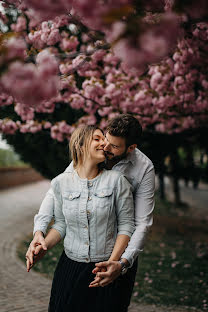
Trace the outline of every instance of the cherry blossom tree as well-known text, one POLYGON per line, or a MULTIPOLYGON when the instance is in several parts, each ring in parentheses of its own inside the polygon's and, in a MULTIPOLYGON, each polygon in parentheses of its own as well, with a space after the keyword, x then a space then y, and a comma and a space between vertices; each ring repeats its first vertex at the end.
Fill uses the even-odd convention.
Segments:
MULTIPOLYGON (((75 127, 81 124, 98 124, 104 129, 108 119, 124 112, 131 113, 140 120, 146 133, 157 133, 160 139, 169 134, 176 136, 180 133, 189 133, 203 127, 207 127, 208 115, 207 88, 208 84, 207 69, 207 50, 208 28, 207 17, 208 5, 206 0, 192 1, 182 1, 174 0, 131 1, 127 0, 105 1, 80 0, 76 1, 64 0, 55 1, 49 0, 37 1, 29 0, 3 1, 3 8, 1 12, 0 79, 0 131, 7 135, 14 144, 14 136, 21 139, 25 145, 29 140, 24 141, 23 137, 43 139, 43 136, 58 146, 68 141, 75 127)), ((167 148, 164 157, 171 151, 167 148)))

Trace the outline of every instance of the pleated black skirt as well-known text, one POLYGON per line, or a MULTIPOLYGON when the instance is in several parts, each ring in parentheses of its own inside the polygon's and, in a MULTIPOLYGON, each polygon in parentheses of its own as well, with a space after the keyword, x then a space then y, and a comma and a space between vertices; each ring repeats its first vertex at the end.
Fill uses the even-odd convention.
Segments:
POLYGON ((119 277, 112 283, 104 287, 92 288, 88 287, 91 281, 93 281, 95 276, 92 271, 95 266, 95 263, 85 263, 73 261, 66 256, 65 252, 63 252, 55 271, 52 285, 51 294, 48 311, 51 312, 127 312, 133 290, 137 266, 137 261, 135 261, 133 267, 129 269, 125 275, 119 277))

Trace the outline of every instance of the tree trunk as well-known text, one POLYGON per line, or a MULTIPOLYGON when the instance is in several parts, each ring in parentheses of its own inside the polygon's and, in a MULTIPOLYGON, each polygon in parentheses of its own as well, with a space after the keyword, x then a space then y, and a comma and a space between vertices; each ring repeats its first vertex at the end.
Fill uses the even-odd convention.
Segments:
POLYGON ((178 150, 174 150, 171 154, 171 161, 172 173, 173 187, 174 197, 174 201, 176 205, 180 205, 181 203, 180 189, 179 184, 179 169, 180 171, 179 164, 179 159, 177 151, 178 150))

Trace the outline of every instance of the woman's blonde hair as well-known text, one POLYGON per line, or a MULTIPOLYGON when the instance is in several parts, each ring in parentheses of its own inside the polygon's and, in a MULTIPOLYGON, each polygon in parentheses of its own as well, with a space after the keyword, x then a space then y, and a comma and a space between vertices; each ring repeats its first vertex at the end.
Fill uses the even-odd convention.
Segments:
POLYGON ((88 154, 89 146, 92 140, 94 131, 99 128, 95 126, 91 126, 87 125, 88 126, 82 126, 78 128, 73 132, 70 140, 69 147, 74 168, 76 168, 81 165, 82 165, 86 158, 87 154, 88 154))

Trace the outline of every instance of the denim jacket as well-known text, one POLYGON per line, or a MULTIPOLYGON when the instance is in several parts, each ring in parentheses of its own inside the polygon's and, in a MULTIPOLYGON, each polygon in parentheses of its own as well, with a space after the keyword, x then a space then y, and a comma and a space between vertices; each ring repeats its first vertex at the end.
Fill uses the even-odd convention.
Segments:
POLYGON ((114 171, 104 171, 93 180, 81 179, 73 168, 72 169, 59 175, 51 181, 51 187, 50 192, 53 192, 55 206, 54 213, 55 221, 53 227, 60 233, 61 237, 65 237, 64 242, 64 248, 67 256, 73 260, 81 262, 95 262, 108 259, 111 254, 118 234, 124 234, 130 237, 134 231, 135 227, 134 222, 134 209, 132 192, 130 183, 127 180, 120 172, 114 171))
MULTIPOLYGON (((136 230, 135 230, 127 247, 122 256, 122 257, 127 259, 131 266, 140 253, 143 251, 146 237, 149 229, 153 223, 154 198, 155 182, 155 176, 154 167, 150 159, 138 149, 136 148, 133 152, 129 153, 126 158, 117 163, 112 169, 121 173, 124 174, 132 186, 133 190, 134 204, 134 213, 136 230)), ((42 203, 38 213, 34 219, 34 233, 39 230, 45 233, 48 225, 54 216, 54 201, 52 188, 47 193, 42 203)), ((65 171, 67 173, 72 171, 73 167, 72 161, 65 171)))

